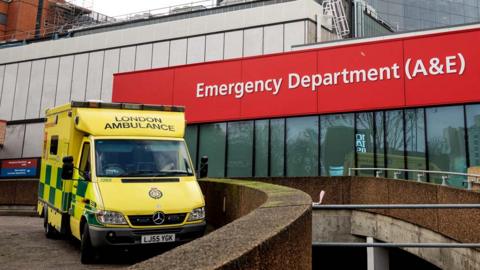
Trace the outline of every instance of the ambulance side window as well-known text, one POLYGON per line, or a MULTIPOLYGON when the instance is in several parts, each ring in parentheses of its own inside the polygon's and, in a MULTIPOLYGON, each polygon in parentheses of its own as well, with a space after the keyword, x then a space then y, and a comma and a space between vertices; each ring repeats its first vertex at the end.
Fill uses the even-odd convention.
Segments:
POLYGON ((58 149, 58 141, 59 139, 57 135, 53 135, 55 136, 51 136, 50 145, 50 154, 53 155, 57 155, 58 149))
POLYGON ((83 146, 81 158, 80 163, 80 170, 86 173, 90 174, 90 143, 85 143, 83 146))

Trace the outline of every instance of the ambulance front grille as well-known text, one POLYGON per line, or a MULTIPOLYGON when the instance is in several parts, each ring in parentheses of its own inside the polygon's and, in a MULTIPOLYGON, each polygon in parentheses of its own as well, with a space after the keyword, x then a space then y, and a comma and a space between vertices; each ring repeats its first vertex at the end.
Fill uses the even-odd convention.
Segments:
POLYGON ((169 225, 182 224, 185 219, 187 214, 185 213, 181 213, 179 214, 165 214, 165 219, 163 223, 162 224, 158 224, 154 223, 153 218, 153 214, 151 215, 142 215, 128 216, 128 218, 133 226, 152 226, 165 225, 169 225))

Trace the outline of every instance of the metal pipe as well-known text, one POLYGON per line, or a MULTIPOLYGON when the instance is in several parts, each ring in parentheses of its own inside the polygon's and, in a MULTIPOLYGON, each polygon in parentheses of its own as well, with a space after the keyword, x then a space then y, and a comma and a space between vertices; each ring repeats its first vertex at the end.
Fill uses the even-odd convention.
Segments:
POLYGON ((318 247, 359 247, 363 248, 370 247, 396 248, 480 248, 480 243, 381 243, 377 242, 371 243, 344 242, 343 242, 313 242, 311 246, 318 247))
POLYGON ((480 208, 480 204, 346 204, 344 205, 338 204, 322 205, 316 204, 312 206, 312 209, 317 210, 345 210, 368 209, 475 209, 480 208))

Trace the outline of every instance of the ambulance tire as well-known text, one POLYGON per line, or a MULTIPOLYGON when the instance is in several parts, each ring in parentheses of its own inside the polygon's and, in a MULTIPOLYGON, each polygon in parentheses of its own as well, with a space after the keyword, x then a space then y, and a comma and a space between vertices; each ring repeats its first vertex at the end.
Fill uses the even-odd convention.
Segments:
POLYGON ((88 224, 85 222, 83 226, 83 229, 81 237, 81 263, 84 264, 91 264, 96 262, 98 253, 91 243, 88 224))
POLYGON ((58 234, 56 230, 48 221, 48 209, 45 205, 44 210, 44 231, 47 238, 52 239, 56 238, 58 234))

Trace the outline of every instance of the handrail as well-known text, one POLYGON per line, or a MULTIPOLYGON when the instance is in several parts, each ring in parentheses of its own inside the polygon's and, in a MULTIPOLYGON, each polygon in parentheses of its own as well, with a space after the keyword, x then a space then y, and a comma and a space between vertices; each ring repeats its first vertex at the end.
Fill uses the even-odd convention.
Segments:
POLYGON ((480 243, 373 243, 351 242, 313 242, 311 246, 318 247, 359 247, 363 248, 370 247, 397 248, 480 248, 480 243))
POLYGON ((419 170, 413 169, 389 168, 348 168, 348 175, 351 176, 353 171, 374 171, 377 178, 381 176, 382 171, 394 171, 394 179, 398 179, 398 176, 403 172, 417 172, 417 182, 422 182, 422 178, 427 174, 437 174, 442 175, 442 185, 447 186, 448 175, 464 176, 467 177, 466 184, 467 182, 467 189, 470 190, 472 189, 472 183, 479 183, 480 174, 473 174, 456 172, 440 171, 419 170), (472 180, 468 178, 473 178, 472 180))
POLYGON ((323 210, 344 210, 367 209, 480 209, 480 204, 324 204, 312 203, 312 209, 323 210))

